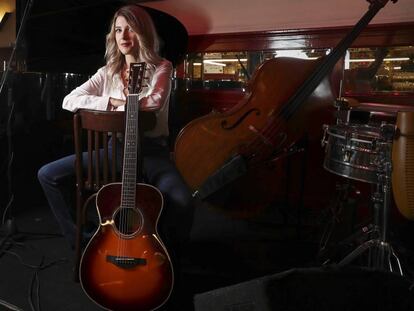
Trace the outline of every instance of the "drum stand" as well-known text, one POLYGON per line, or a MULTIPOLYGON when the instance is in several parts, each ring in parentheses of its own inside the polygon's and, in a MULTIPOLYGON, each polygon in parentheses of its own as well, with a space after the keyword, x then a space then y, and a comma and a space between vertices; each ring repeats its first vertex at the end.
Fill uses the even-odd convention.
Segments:
POLYGON ((382 155, 378 162, 383 173, 378 175, 378 182, 376 185, 376 190, 371 199, 373 203, 373 222, 372 226, 368 226, 369 230, 362 232, 369 237, 369 239, 356 248, 338 263, 338 266, 342 267, 350 263, 358 257, 368 251, 368 267, 399 273, 402 277, 403 273, 401 266, 400 261, 393 248, 389 242, 387 237, 389 208, 390 204, 391 175, 392 167, 389 155, 390 151, 386 150, 382 155))

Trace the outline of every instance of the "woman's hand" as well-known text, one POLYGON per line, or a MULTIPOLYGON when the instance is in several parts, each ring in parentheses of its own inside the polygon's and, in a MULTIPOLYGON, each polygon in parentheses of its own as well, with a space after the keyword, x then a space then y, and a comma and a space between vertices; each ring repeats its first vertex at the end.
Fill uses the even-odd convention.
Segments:
POLYGON ((109 105, 108 110, 117 110, 117 108, 126 104, 126 102, 125 100, 117 99, 111 97, 109 100, 109 105))

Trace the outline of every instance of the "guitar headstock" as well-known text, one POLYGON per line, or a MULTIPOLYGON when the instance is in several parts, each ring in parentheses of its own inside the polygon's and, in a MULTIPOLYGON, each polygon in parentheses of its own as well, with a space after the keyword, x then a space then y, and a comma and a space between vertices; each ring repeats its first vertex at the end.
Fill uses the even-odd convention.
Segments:
POLYGON ((143 87, 143 82, 145 79, 146 62, 140 62, 138 63, 130 63, 129 76, 128 92, 131 96, 131 94, 139 94, 141 91, 143 87))

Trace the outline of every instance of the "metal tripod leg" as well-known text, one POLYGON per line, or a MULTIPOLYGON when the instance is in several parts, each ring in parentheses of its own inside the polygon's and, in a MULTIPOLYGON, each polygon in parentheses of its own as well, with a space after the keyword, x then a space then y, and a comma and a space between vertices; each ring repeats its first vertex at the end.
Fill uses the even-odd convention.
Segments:
POLYGON ((380 254, 375 254, 371 256, 370 261, 375 261, 370 263, 373 268, 382 269, 387 268, 391 272, 398 272, 402 277, 403 273, 402 268, 398 257, 389 243, 376 239, 372 239, 365 242, 359 246, 338 263, 338 266, 341 267, 350 264, 354 260, 363 254, 363 253, 372 249, 374 249, 380 254), (397 271, 395 271, 393 267, 392 258, 394 259, 397 266, 397 271))
POLYGON ((385 269, 391 272, 398 272, 402 277, 403 273, 399 259, 392 247, 387 241, 388 219, 388 209, 390 205, 390 192, 391 184, 390 180, 391 172, 391 163, 388 161, 383 161, 382 163, 385 174, 379 176, 379 181, 377 185, 377 189, 372 198, 374 205, 374 231, 380 234, 377 238, 371 239, 363 243, 350 253, 337 264, 340 266, 344 266, 348 264, 368 250, 370 251, 369 256, 369 266, 379 269, 385 269), (392 258, 394 260, 396 265, 396 269, 394 269, 392 258))

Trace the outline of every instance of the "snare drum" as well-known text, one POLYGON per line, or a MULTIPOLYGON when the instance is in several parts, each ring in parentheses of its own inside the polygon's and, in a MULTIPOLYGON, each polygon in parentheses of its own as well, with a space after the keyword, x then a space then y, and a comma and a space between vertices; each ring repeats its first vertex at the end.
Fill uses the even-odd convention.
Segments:
POLYGON ((378 178, 379 174, 383 174, 383 168, 381 164, 384 156, 389 156, 390 149, 392 144, 382 137, 381 128, 363 124, 338 124, 331 126, 325 126, 325 134, 322 143, 326 144, 324 164, 325 169, 335 174, 349 178, 370 183, 379 183, 378 178))

